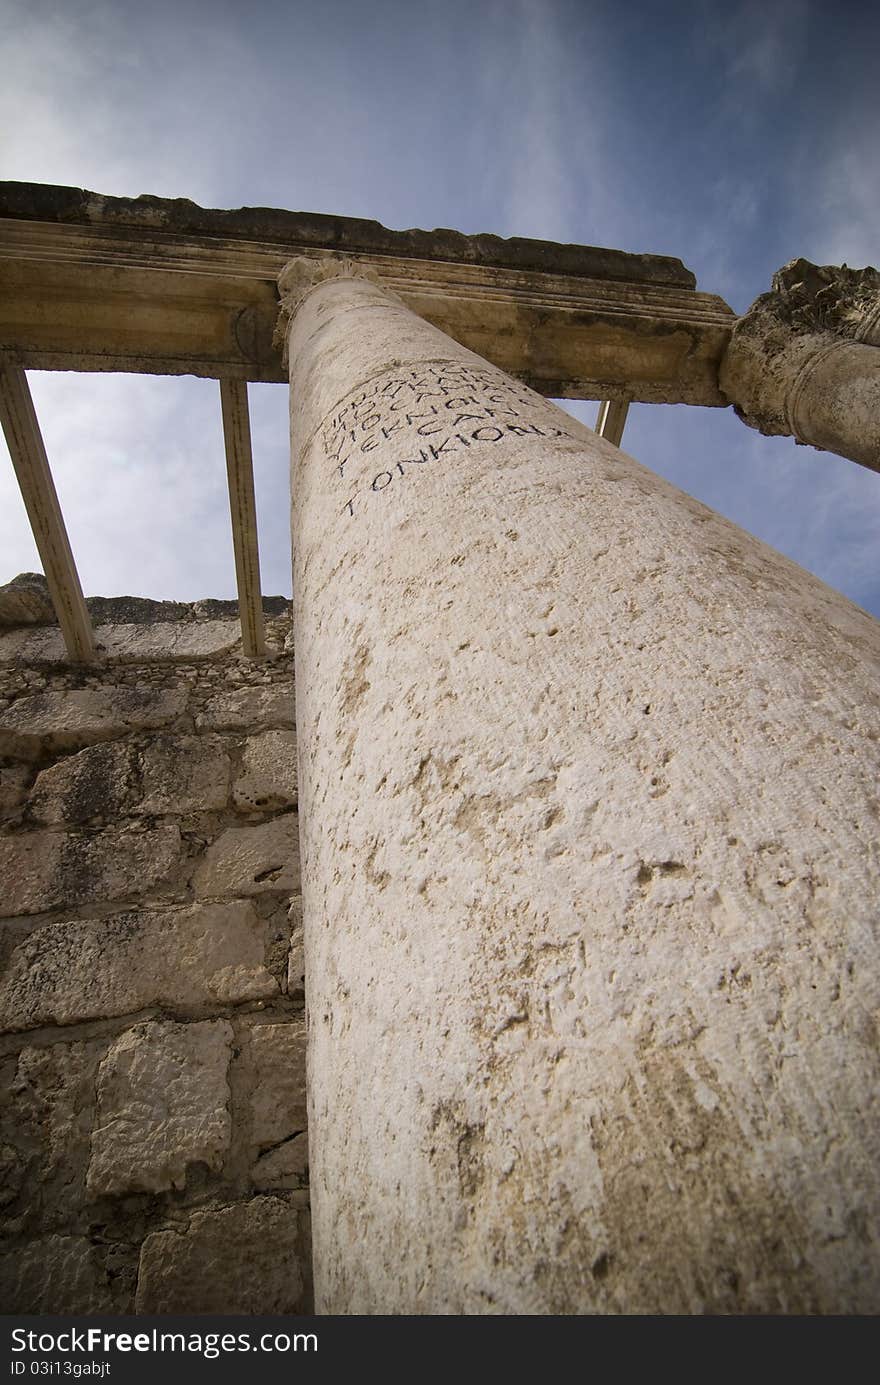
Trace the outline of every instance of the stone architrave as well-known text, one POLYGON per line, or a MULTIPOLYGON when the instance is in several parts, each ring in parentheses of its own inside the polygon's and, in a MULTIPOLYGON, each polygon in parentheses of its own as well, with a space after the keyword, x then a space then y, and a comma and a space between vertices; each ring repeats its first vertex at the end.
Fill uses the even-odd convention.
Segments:
POLYGON ((294 260, 280 278, 291 383, 294 607, 309 1036, 309 1132, 317 1311, 332 1314, 875 1312, 880 1308, 880 1135, 877 1045, 877 775, 880 626, 838 594, 648 471, 592 431, 420 319, 342 260, 323 282, 294 260))
POLYGON ((860 270, 834 266, 817 266, 798 258, 774 274, 772 291, 761 296, 735 325, 718 375, 721 388, 743 421, 767 435, 791 435, 799 442, 837 453, 880 472, 880 321, 880 272, 870 267, 860 270))

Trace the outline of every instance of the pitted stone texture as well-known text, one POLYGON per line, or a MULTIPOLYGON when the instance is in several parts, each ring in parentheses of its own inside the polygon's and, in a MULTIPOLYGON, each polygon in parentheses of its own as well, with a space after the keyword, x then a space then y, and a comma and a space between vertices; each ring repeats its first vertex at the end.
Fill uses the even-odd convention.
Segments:
POLYGON ((274 998, 279 993, 279 985, 267 967, 260 965, 255 967, 239 964, 233 964, 217 969, 210 977, 209 988, 214 999, 221 1004, 239 1004, 252 1001, 274 998))
POLYGON ((248 687, 218 694, 208 700, 203 709, 196 717, 196 727, 201 730, 246 730, 277 727, 292 727, 294 720, 294 697, 292 687, 269 687, 256 688, 248 687))
POLYGON ((310 1148, 319 1313, 876 1312, 880 1307, 880 1074, 874 1025, 880 994, 877 927, 878 625, 837 594, 670 486, 587 429, 363 285, 337 280, 308 295, 292 326, 293 540, 310 1057, 310 1148))
POLYGON ((256 1025, 250 1032, 250 1049, 255 1078, 251 1096, 252 1125, 251 1136, 253 1144, 262 1149, 278 1144, 303 1131, 307 1123, 306 1098, 306 1034, 304 1022, 293 1021, 289 1023, 256 1025))
POLYGON ((27 1314, 76 1315, 107 1313, 116 1314, 131 1312, 131 1296, 115 1271, 113 1248, 93 1246, 85 1237, 51 1235, 0 1251, 0 1297, 4 1313, 27 1314))
MULTIPOLYGON (((124 624, 98 625, 95 629, 96 649, 103 659, 119 662, 216 658, 233 650, 241 638, 238 621, 226 620, 204 621, 157 622, 150 624, 124 624)), ((46 664, 65 663, 68 658, 60 630, 55 629, 33 630, 16 630, 0 634, 0 662, 46 664)))
POLYGON ((0 1141, 16 1154, 9 1162, 17 1187, 9 1190, 22 1199, 17 1204, 13 1196, 7 1215, 15 1221, 16 1229, 53 1228, 61 1221, 67 1221, 82 1201, 94 1110, 95 1076, 104 1043, 55 1043, 46 1047, 24 1047, 9 1068, 9 1078, 0 1102, 0 1141))
POLYGON ((94 745, 65 757, 38 774, 28 804, 29 816, 37 822, 53 825, 58 824, 77 825, 96 820, 116 818, 128 812, 139 796, 139 764, 137 748, 129 743, 116 741, 94 745))
POLYGON ((197 897, 201 899, 228 896, 246 897, 272 891, 290 894, 299 888, 298 818, 296 814, 287 814, 259 826, 227 829, 208 849, 204 860, 196 872, 194 882, 197 897))
POLYGON ((0 818, 14 813, 26 800, 32 772, 28 766, 20 764, 0 765, 0 818))
POLYGON ((4 882, 3 911, 10 916, 37 913, 57 907, 69 907, 88 902, 103 903, 127 897, 138 897, 167 880, 180 859, 180 834, 174 825, 145 831, 109 830, 89 835, 48 831, 32 832, 0 837, 0 877, 4 882))
POLYGON ((100 919, 52 922, 28 935, 13 952, 0 984, 0 1028, 5 1031, 31 1028, 52 1023, 65 1024, 135 1012, 153 1006, 181 1009, 270 998, 278 993, 278 984, 265 968, 265 926, 246 901, 159 910, 128 911, 100 919))
POLYGON ((223 809, 228 801, 231 767, 222 739, 216 736, 184 737, 161 736, 147 747, 141 756, 143 796, 137 804, 135 811, 142 814, 182 813, 223 809))
POLYGON ((144 691, 122 687, 111 689, 88 689, 37 693, 19 698, 0 714, 0 754, 32 759, 47 753, 78 749, 87 745, 119 737, 128 731, 165 726, 181 714, 186 706, 186 694, 181 691, 144 691))
POLYGON ((299 1134, 261 1155, 254 1165, 251 1174, 252 1184, 259 1190, 272 1190, 293 1189, 302 1186, 308 1172, 309 1160, 307 1131, 299 1134))
POLYGON ((295 732, 285 730, 277 730, 249 737, 245 744, 240 771, 233 787, 233 799, 236 807, 244 812, 295 806, 297 799, 297 753, 295 732))
POLYGON ((217 1313, 243 1315, 293 1314, 308 1311, 304 1298, 304 1269, 308 1255, 308 1238, 303 1224, 306 1215, 276 1197, 255 1197, 250 1202, 194 1213, 186 1229, 170 1229, 148 1235, 142 1247, 135 1311, 146 1314, 191 1313, 217 1313))
POLYGON ((39 774, 30 800, 29 812, 35 820, 49 824, 63 823, 74 824, 126 815, 179 814, 223 809, 229 799, 230 760, 221 739, 213 736, 191 737, 161 735, 143 749, 123 741, 92 746, 64 758, 39 774))
POLYGON ((230 1139, 229 1088, 227 1078, 232 1028, 226 1021, 205 1021, 186 1025, 148 1021, 127 1031, 113 1044, 99 1070, 97 1122, 92 1134, 88 1187, 91 1195, 157 1191, 185 1187, 188 1167, 198 1162, 215 1171, 221 1167, 230 1139))

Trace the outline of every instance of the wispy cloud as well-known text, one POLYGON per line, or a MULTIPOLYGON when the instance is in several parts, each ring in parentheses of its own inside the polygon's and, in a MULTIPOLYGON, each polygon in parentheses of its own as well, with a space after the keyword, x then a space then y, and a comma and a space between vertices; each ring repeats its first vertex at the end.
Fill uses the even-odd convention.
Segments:
MULTIPOLYGON (((669 6, 622 7, 609 0, 454 0, 428 8, 401 1, 258 0, 244 11, 228 0, 65 0, 2 0, 5 79, 0 93, 0 177, 82 185, 109 193, 187 196, 206 205, 264 204, 374 217, 392 226, 442 225, 682 255, 706 287, 743 310, 784 260, 801 253, 822 262, 877 263, 880 196, 876 134, 880 119, 870 39, 880 26, 860 5, 858 23, 814 0, 677 1, 669 6)), ((217 386, 200 381, 34 376, 34 392, 87 591, 171 596, 232 595, 233 579, 217 386)), ((846 462, 750 433, 729 411, 634 409, 625 444, 642 460, 880 612, 875 565, 880 479, 846 462)), ((288 591, 286 391, 268 386, 250 390, 265 590, 288 591)), ((36 563, 23 511, 0 445, 0 581, 36 563)))

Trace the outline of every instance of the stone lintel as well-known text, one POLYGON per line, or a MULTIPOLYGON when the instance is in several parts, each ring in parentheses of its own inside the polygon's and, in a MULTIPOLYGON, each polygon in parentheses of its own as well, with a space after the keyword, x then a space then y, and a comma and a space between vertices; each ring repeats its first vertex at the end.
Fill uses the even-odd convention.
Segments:
POLYGON ((719 297, 694 291, 694 276, 673 258, 444 231, 390 231, 374 222, 261 209, 208 212, 186 201, 105 198, 93 193, 25 184, 0 184, 0 341, 26 368, 141 371, 282 382, 287 377, 273 335, 278 309, 277 276, 297 254, 319 263, 344 255, 402 299, 418 315, 544 394, 572 398, 607 398, 626 390, 635 401, 724 405, 716 375, 735 317, 719 297))
POLYGON ((187 199, 166 199, 145 194, 136 198, 113 197, 74 187, 4 181, 0 185, 0 217, 27 221, 133 230, 144 238, 205 237, 212 241, 276 242, 308 249, 455 263, 592 278, 613 279, 695 289, 696 278, 677 257, 630 253, 619 250, 489 234, 468 235, 447 228, 392 230, 373 220, 270 208, 206 209, 187 199))

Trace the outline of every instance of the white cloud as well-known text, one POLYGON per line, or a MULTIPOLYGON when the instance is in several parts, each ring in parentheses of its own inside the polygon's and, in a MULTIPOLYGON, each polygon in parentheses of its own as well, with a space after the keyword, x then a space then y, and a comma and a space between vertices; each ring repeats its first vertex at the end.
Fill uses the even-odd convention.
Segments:
MULTIPOLYGON (((116 194, 184 195, 207 205, 267 204, 372 216, 390 225, 438 225, 696 255, 704 287, 743 309, 787 253, 858 264, 877 260, 876 92, 841 90, 840 115, 781 145, 771 119, 782 99, 810 109, 803 94, 805 38, 821 9, 802 0, 681 6, 674 17, 693 14, 693 45, 663 56, 664 82, 640 103, 631 70, 655 76, 654 54, 639 50, 640 24, 608 3, 566 4, 559 0, 450 0, 423 13, 399 0, 364 7, 352 0, 255 2, 245 12, 222 0, 207 8, 201 0, 0 0, 6 12, 0 126, 6 130, 0 177, 81 185, 116 194), (769 187, 777 221, 767 223, 769 187)), ((34 377, 34 392, 87 591, 178 596, 231 595, 234 589, 217 386, 197 380, 34 377)), ((750 433, 727 412, 647 408, 635 410, 626 437, 637 456, 856 596, 870 589, 878 521, 878 479, 849 464, 750 433)), ((283 387, 254 387, 250 390, 265 589, 288 591, 286 411, 283 387)), ((36 562, 9 467, 0 467, 1 581, 36 562)))

